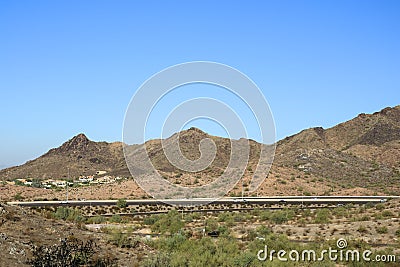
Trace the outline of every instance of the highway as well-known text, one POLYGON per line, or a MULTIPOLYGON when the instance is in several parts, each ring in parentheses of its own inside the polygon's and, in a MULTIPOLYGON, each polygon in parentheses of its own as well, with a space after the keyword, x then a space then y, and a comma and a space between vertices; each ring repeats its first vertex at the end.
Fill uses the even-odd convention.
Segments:
MULTIPOLYGON (((129 206, 158 205, 163 205, 170 204, 178 206, 197 206, 207 204, 256 204, 263 205, 265 204, 274 205, 303 204, 308 205, 312 204, 316 205, 321 204, 332 204, 336 205, 341 204, 347 204, 351 203, 355 204, 376 203, 385 202, 390 199, 400 198, 400 196, 272 196, 270 197, 247 197, 243 198, 239 197, 234 198, 228 197, 217 199, 200 198, 192 199, 144 199, 126 200, 126 204, 129 206)), ((118 200, 87 200, 75 201, 37 201, 21 202, 17 201, 13 202, 9 202, 6 204, 30 207, 57 206, 109 206, 116 205, 118 200)))

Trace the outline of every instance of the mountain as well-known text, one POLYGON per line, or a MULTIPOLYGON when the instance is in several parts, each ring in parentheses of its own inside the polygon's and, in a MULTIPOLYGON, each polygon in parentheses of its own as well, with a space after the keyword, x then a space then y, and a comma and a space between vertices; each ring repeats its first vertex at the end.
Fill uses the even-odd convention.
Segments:
POLYGON ((34 178, 41 179, 52 178, 56 179, 61 178, 67 178, 69 168, 70 177, 76 177, 80 175, 94 175, 98 171, 105 171, 113 173, 123 173, 128 174, 125 165, 122 150, 122 143, 118 142, 113 143, 101 142, 95 142, 88 139, 85 135, 81 133, 66 142, 57 148, 51 149, 45 154, 36 159, 29 161, 22 165, 5 169, 0 172, 0 177, 4 179, 27 178, 34 178))
MULTIPOLYGON (((359 194, 400 194, 400 106, 386 108, 372 114, 361 114, 353 119, 328 129, 317 127, 307 129, 277 142, 275 159, 270 173, 257 192, 261 194, 359 194)), ((123 155, 122 143, 93 142, 83 134, 79 134, 57 148, 52 149, 40 157, 22 165, 5 169, 0 172, 0 179, 31 178, 67 178, 69 167, 71 177, 82 175, 92 175, 101 170, 113 175, 130 176, 123 155)), ((222 173, 229 163, 232 142, 240 141, 210 135, 196 128, 191 128, 176 134, 165 140, 167 145, 177 138, 183 155, 192 160, 200 158, 199 146, 202 139, 210 138, 216 145, 216 157, 210 165, 200 172, 181 171, 170 163, 164 153, 161 140, 151 140, 142 145, 130 147, 132 151, 144 145, 152 163, 163 177, 173 183, 190 186, 196 186, 210 182, 222 173)), ((249 139, 250 155, 244 176, 245 192, 249 191, 248 184, 257 165, 261 144, 249 139)), ((237 194, 241 193, 241 185, 237 185, 232 193, 237 194)), ((136 165, 140 172, 140 162, 136 165)))
POLYGON ((356 118, 327 129, 318 127, 305 130, 295 135, 286 138, 278 142, 274 164, 300 170, 320 178, 334 181, 344 188, 359 187, 377 189, 390 193, 390 191, 399 192, 400 170, 400 105, 392 108, 386 108, 373 114, 360 114, 356 118))

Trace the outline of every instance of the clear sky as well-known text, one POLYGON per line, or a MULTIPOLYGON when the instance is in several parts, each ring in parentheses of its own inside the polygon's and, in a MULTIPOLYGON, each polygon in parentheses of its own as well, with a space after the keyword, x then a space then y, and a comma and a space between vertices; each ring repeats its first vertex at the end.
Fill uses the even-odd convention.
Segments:
POLYGON ((362 112, 369 113, 400 104, 400 1, 334 1, 0 1, 0 114, 0 168, 23 163, 44 153, 50 148, 58 146, 81 131, 94 141, 121 141, 124 113, 134 92, 150 76, 171 65, 196 60, 214 61, 230 65, 248 75, 262 90, 270 105, 275 119, 277 140, 296 133, 302 129, 317 126, 329 127, 352 118, 362 112))

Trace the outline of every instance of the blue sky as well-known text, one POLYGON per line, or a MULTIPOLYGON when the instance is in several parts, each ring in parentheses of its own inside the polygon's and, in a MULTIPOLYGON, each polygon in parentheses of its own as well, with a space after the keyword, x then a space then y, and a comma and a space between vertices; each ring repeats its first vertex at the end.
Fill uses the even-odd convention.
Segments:
POLYGON ((83 132, 92 140, 121 141, 124 113, 135 90, 150 76, 165 68, 179 63, 197 60, 214 61, 229 65, 245 73, 260 87, 269 103, 275 119, 277 140, 306 128, 317 126, 330 127, 364 112, 368 113, 399 104, 400 80, 400 1, 140 1, 0 1, 0 88, 1 98, 0 167, 21 164, 42 154, 51 148, 57 146, 78 133, 83 132))

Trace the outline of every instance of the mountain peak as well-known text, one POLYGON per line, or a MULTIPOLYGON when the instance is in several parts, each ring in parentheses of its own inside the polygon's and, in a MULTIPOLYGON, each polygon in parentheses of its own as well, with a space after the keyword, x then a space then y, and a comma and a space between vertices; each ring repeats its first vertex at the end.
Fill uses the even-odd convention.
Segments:
POLYGON ((77 147, 86 146, 90 141, 85 134, 81 133, 79 133, 79 134, 75 136, 63 144, 63 145, 67 144, 68 146, 77 147))
POLYGON ((77 152, 81 152, 86 150, 89 145, 92 141, 89 140, 85 134, 81 133, 79 133, 79 134, 75 136, 61 145, 59 148, 52 149, 51 151, 54 152, 60 153, 77 152))
POLYGON ((204 133, 206 133, 200 129, 195 127, 192 127, 187 130, 185 131, 189 132, 193 132, 204 133))
POLYGON ((71 140, 71 141, 78 142, 85 142, 90 141, 84 133, 79 133, 78 135, 74 136, 71 140))
POLYGON ((191 128, 182 131, 178 133, 181 139, 188 139, 197 138, 195 139, 202 138, 200 139, 205 138, 210 136, 205 132, 200 129, 195 127, 191 127, 191 128))

